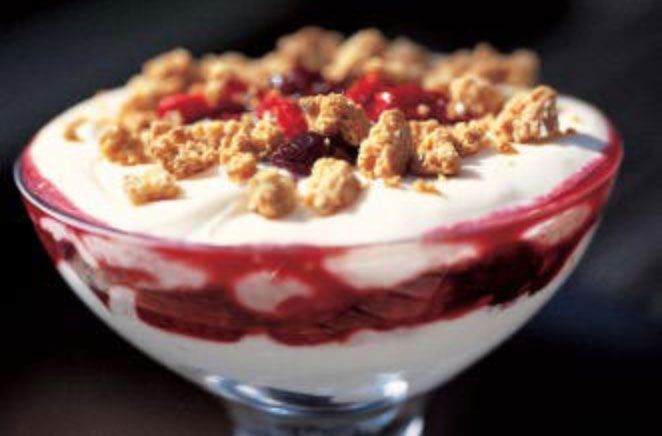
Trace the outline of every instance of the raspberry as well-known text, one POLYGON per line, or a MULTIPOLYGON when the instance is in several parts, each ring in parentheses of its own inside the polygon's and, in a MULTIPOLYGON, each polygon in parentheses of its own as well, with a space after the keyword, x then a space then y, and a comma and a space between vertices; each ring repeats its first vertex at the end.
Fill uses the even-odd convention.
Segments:
POLYGON ((441 122, 446 122, 446 101, 443 95, 435 92, 425 90, 415 84, 402 84, 386 87, 383 91, 374 95, 371 111, 367 114, 374 120, 378 119, 379 115, 385 110, 397 108, 404 112, 407 119, 414 120, 436 119, 441 122))
POLYGON ((214 117, 223 119, 230 118, 245 111, 243 100, 247 90, 247 86, 242 82, 235 79, 231 79, 225 84, 218 97, 217 103, 212 105, 202 93, 187 93, 177 94, 163 98, 159 103, 157 109, 159 117, 163 117, 170 112, 178 112, 186 124, 207 117, 214 117))
POLYGON ((301 96, 323 94, 327 94, 331 92, 338 91, 339 86, 334 83, 326 81, 319 73, 307 70, 301 67, 297 67, 286 74, 278 74, 271 77, 270 82, 272 88, 277 89, 280 93, 284 95, 300 97, 301 96))
POLYGON ((216 104, 213 108, 214 112, 221 115, 224 113, 240 113, 245 111, 244 102, 247 90, 247 85, 242 81, 232 78, 225 83, 223 88, 221 91, 216 104))
POLYGON ((372 101, 375 94, 383 90, 387 85, 379 74, 375 72, 366 74, 354 82, 347 90, 345 94, 349 99, 362 106, 366 111, 370 112, 372 101))
POLYGON ((173 112, 178 112, 182 117, 185 123, 191 122, 209 115, 213 111, 203 94, 193 93, 195 94, 177 94, 163 98, 159 103, 157 108, 159 117, 163 117, 167 114, 173 112))
POLYGON ((419 85, 411 83, 395 85, 387 82, 376 72, 366 74, 352 84, 345 93, 347 97, 363 107, 371 120, 376 121, 384 110, 397 108, 403 111, 408 119, 420 120, 429 119, 436 119, 441 122, 446 122, 446 99, 442 94, 422 89, 419 85))
POLYGON ((270 160, 273 165, 286 169, 295 174, 301 176, 305 176, 310 175, 311 169, 316 160, 322 157, 330 156, 332 151, 328 144, 327 137, 313 132, 307 132, 297 136, 287 143, 278 148, 272 155, 270 160))
POLYGON ((282 131, 286 138, 292 138, 306 131, 307 129, 307 124, 303 114, 300 108, 296 102, 288 98, 283 96, 278 91, 269 91, 261 101, 256 109, 256 116, 261 117, 268 116, 274 118, 282 131))

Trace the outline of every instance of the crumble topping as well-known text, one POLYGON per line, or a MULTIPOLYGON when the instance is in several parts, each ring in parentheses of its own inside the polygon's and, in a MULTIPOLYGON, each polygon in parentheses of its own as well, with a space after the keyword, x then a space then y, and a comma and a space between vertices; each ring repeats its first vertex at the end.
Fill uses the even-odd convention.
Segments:
POLYGON ((507 141, 512 141, 520 143, 534 142, 540 142, 552 139, 560 135, 556 103, 557 93, 552 88, 545 86, 538 86, 532 90, 518 94, 511 98, 496 119, 494 125, 494 129, 497 135, 507 141))
POLYGON ((304 68, 313 71, 319 71, 335 59, 337 50, 342 40, 341 36, 338 32, 327 31, 318 27, 304 27, 293 34, 280 38, 277 43, 277 53, 279 53, 293 65, 299 65, 304 68))
POLYGON ((416 191, 424 194, 428 194, 439 195, 440 193, 435 184, 428 180, 417 178, 412 185, 412 188, 416 191))
POLYGON ((118 125, 112 127, 108 130, 100 137, 99 142, 100 150, 103 156, 111 162, 126 166, 142 164, 151 161, 145 152, 143 140, 138 134, 118 125))
POLYGON ((404 113, 396 109, 383 111, 377 122, 370 130, 369 135, 361 144, 358 157, 357 166, 363 174, 371 178, 378 178, 387 179, 405 174, 411 155, 412 145, 412 135, 404 113))
POLYGON ((324 67, 323 72, 325 77, 336 82, 340 82, 360 72, 365 63, 374 56, 378 56, 383 53, 387 46, 387 42, 384 36, 377 29, 367 29, 358 32, 349 38, 339 46, 336 54, 330 63, 324 67))
POLYGON ((207 169, 214 165, 218 159, 217 146, 206 139, 207 131, 198 127, 176 126, 153 138, 147 145, 147 152, 171 174, 178 179, 185 178, 207 169))
POLYGON ((307 186, 307 192, 304 198, 304 203, 321 215, 330 215, 350 205, 356 200, 360 193, 362 188, 360 182, 356 176, 351 165, 345 161, 332 158, 321 158, 316 161, 312 169, 312 173, 307 186))
POLYGON ((308 123, 308 127, 311 131, 330 136, 340 134, 345 141, 352 145, 358 145, 366 136, 370 127, 369 121, 364 111, 356 104, 347 98, 339 94, 330 94, 302 98, 299 102, 308 123))
POLYGON ((175 178, 160 167, 156 166, 145 171, 137 175, 127 175, 124 179, 124 189, 133 204, 139 205, 154 201, 176 198, 181 194, 181 189, 177 184, 175 178))
POLYGON ((463 119, 467 117, 478 118, 490 114, 495 114, 499 112, 504 102, 504 97, 500 90, 488 81, 474 76, 464 76, 453 80, 449 84, 450 101, 448 108, 449 116, 453 119, 463 119))
MULTIPOLYGON (((127 81, 128 96, 110 125, 99 138, 101 156, 119 166, 156 162, 161 170, 127 178, 124 189, 135 204, 178 196, 179 190, 175 182, 219 165, 232 183, 248 183, 249 209, 270 218, 284 217, 301 201, 321 215, 333 214, 356 202, 362 189, 357 172, 394 190, 406 185, 416 192, 439 194, 433 179, 459 175, 463 158, 491 147, 502 153, 517 153, 512 143, 541 143, 560 136, 555 91, 547 86, 530 87, 536 80, 540 63, 536 54, 522 49, 504 55, 485 43, 441 57, 405 37, 390 40, 376 29, 361 30, 345 40, 339 33, 315 27, 307 27, 279 39, 274 50, 255 60, 235 52, 207 55, 197 60, 185 49, 176 49, 147 61, 139 74, 127 81), (300 177, 308 176, 306 194, 298 201, 296 194, 297 181, 273 169, 257 170, 263 165, 280 168, 300 177), (502 85, 525 87, 513 96, 502 85)), ((74 119, 62 132, 67 141, 80 141, 76 130, 84 120, 74 119)))
POLYGON ((453 134, 452 130, 443 126, 432 128, 429 125, 424 127, 422 134, 417 134, 417 139, 413 144, 414 155, 411 161, 410 170, 415 174, 423 176, 429 176, 441 174, 448 176, 458 174, 460 167, 460 154, 456 148, 456 139, 453 134))
POLYGON ((81 142, 82 140, 78 134, 78 128, 82 125, 88 121, 85 117, 79 117, 66 124, 63 134, 65 140, 72 142, 81 142))
POLYGON ((517 50, 509 55, 501 54, 488 44, 480 43, 472 50, 459 50, 448 56, 434 62, 433 66, 424 79, 426 86, 432 88, 445 86, 457 77, 470 74, 480 77, 494 83, 500 83, 518 86, 531 86, 537 79, 540 62, 536 54, 527 50, 517 50))
POLYGON ((250 153, 241 153, 234 154, 228 159, 225 168, 230 179, 235 182, 243 182, 251 178, 257 172, 257 159, 255 155, 250 153))
POLYGON ((251 178, 249 182, 249 191, 248 206, 250 210, 254 211, 267 218, 278 218, 286 215, 293 211, 296 205, 296 188, 294 182, 291 177, 281 174, 277 170, 270 169, 261 171, 251 178))

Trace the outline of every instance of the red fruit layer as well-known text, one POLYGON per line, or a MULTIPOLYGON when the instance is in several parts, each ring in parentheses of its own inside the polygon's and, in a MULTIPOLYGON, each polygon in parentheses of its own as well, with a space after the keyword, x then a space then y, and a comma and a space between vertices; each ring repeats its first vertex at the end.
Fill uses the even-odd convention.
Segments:
MULTIPOLYGON (((135 291, 136 312, 145 323, 175 333, 221 342, 236 341, 247 335, 263 334, 285 344, 305 345, 344 340, 354 333, 363 329, 385 330, 459 317, 480 307, 506 305, 523 296, 537 293, 556 276, 587 231, 594 225, 607 198, 622 153, 618 139, 614 133, 603 157, 571 179, 552 194, 529 206, 496 214, 478 221, 461 223, 451 229, 443 228, 427 234, 419 242, 469 244, 477 250, 477 256, 449 268, 433 269, 391 288, 357 289, 325 268, 325 261, 345 253, 352 248, 338 247, 252 245, 228 247, 170 242, 158 238, 130 235, 107 228, 77 226, 26 200, 26 205, 41 238, 55 262, 67 261, 98 295, 107 295, 109 284, 127 286, 135 291), (194 288, 162 289, 158 277, 137 265, 117 267, 100 258, 98 267, 87 267, 75 244, 62 239, 55 238, 39 224, 44 217, 59 221, 75 239, 98 238, 123 250, 148 250, 164 262, 175 262, 204 273, 205 283, 194 288), (268 313, 252 310, 240 301, 233 287, 248 275, 267 271, 276 280, 295 280, 309 287, 312 295, 288 297, 268 313), (588 211, 588 217, 564 239, 552 245, 545 245, 522 238, 527 231, 560 213, 579 206, 588 211)), ((24 158, 22 175, 30 192, 43 181, 35 171, 27 172, 29 158, 24 158)), ((100 299, 107 305, 107 296, 100 299)), ((51 192, 43 189, 39 194, 51 192)))

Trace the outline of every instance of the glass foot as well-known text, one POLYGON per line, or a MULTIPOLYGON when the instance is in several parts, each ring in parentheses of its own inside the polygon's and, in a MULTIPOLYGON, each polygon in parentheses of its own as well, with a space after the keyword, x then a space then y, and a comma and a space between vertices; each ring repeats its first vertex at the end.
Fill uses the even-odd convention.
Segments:
POLYGON ((422 434, 424 423, 422 413, 424 401, 421 397, 386 406, 368 406, 349 409, 311 408, 305 411, 278 408, 269 410, 231 401, 226 403, 234 424, 234 436, 361 436, 377 435, 400 436, 418 436, 422 434))

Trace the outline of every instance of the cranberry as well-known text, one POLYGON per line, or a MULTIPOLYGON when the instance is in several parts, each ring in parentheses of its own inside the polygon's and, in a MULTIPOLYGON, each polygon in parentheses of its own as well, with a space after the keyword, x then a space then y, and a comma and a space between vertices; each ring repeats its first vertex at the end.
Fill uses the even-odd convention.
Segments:
POLYGON ((280 91, 282 95, 300 96, 322 94, 327 94, 339 89, 338 85, 327 81, 317 72, 311 71, 301 67, 297 67, 285 74, 276 74, 270 78, 271 87, 280 91))
POLYGON ((256 113, 258 117, 270 116, 274 118, 281 129, 286 138, 292 138, 306 131, 307 129, 307 124, 302 111, 295 101, 283 96, 278 91, 270 91, 263 98, 256 109, 256 113))
POLYGON ((407 119, 419 120, 430 119, 436 119, 442 122, 446 122, 446 102, 445 98, 442 94, 426 90, 415 84, 401 84, 388 87, 374 96, 371 110, 368 114, 373 120, 377 119, 381 113, 385 110, 396 108, 404 112, 407 119))
POLYGON ((226 113, 240 113, 245 111, 244 102, 247 90, 247 86, 244 82, 234 78, 232 78, 226 81, 222 89, 217 97, 217 102, 213 108, 214 112, 221 114, 226 113))
POLYGON ((363 107, 370 119, 376 121, 383 110, 394 109, 399 109, 403 111, 408 119, 420 120, 425 119, 436 119, 442 122, 446 122, 446 100, 443 94, 425 90, 418 85, 413 83, 399 84, 395 85, 386 81, 376 72, 366 74, 354 82, 345 93, 347 97, 363 107))
POLYGON ((159 103, 157 108, 159 116, 162 117, 171 112, 178 112, 186 123, 191 122, 209 115, 212 111, 211 107, 204 96, 204 95, 196 93, 190 94, 177 94, 163 98, 159 103))
POLYGON ((234 79, 230 79, 225 83, 223 88, 219 92, 216 103, 212 105, 206 97, 201 93, 187 93, 177 94, 163 98, 159 103, 157 110, 160 118, 171 112, 177 112, 182 116, 184 123, 189 123, 205 117, 214 117, 222 119, 231 118, 237 116, 246 110, 243 101, 246 94, 247 88, 246 84, 241 81, 234 79))
POLYGON ((353 101, 368 110, 374 96, 378 92, 382 91, 386 86, 386 84, 380 75, 375 72, 366 74, 357 80, 346 90, 345 95, 353 101))
POLYGON ((272 155, 270 160, 273 165, 286 169, 297 175, 306 176, 310 174, 313 165, 317 159, 331 155, 332 151, 329 145, 327 137, 313 132, 307 132, 297 136, 287 143, 278 148, 272 155))

